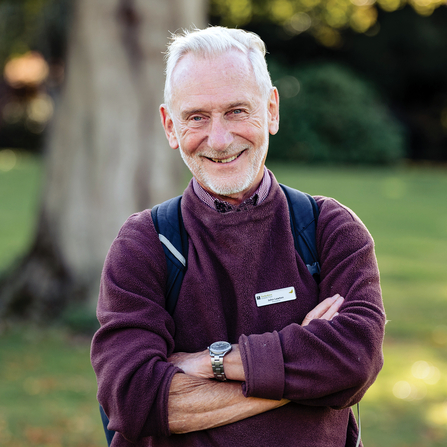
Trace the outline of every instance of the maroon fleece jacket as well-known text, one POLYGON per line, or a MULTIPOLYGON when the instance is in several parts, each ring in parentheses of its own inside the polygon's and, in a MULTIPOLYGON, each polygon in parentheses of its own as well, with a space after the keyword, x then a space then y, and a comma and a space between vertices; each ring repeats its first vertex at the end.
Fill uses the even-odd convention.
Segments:
POLYGON ((109 428, 117 431, 112 446, 260 446, 338 447, 355 445, 357 427, 349 407, 358 402, 375 379, 382 366, 382 347, 385 319, 373 241, 367 229, 353 212, 333 199, 316 197, 320 212, 317 229, 317 245, 321 266, 321 281, 319 288, 294 248, 286 199, 272 173, 272 186, 269 195, 261 204, 244 211, 221 214, 210 208, 197 198, 190 183, 183 196, 182 213, 189 240, 188 266, 174 315, 170 316, 164 307, 167 272, 165 257, 148 210, 131 216, 122 227, 108 254, 103 271, 97 313, 101 325, 92 342, 92 363, 98 379, 98 398, 110 419, 109 428), (182 372, 166 360, 175 351, 198 352, 218 340, 239 343, 246 377, 243 387, 245 395, 274 399, 288 398, 292 402, 275 410, 218 428, 181 435, 171 435, 168 426, 168 392, 173 375, 182 372), (338 293, 346 299, 334 321, 315 320, 305 327, 299 326, 306 314, 324 299, 338 293), (291 286, 295 288, 297 299, 257 308, 255 294, 291 286))

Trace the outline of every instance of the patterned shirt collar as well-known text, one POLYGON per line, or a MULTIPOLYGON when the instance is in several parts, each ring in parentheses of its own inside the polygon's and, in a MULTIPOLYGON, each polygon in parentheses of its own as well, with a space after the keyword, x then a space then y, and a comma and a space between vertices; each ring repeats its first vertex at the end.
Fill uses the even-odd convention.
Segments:
POLYGON ((271 179, 265 166, 263 178, 259 186, 253 195, 240 204, 238 205, 232 205, 225 201, 214 197, 201 186, 193 176, 193 189, 195 193, 205 204, 221 213, 236 211, 246 210, 263 202, 268 195, 271 185, 271 179))

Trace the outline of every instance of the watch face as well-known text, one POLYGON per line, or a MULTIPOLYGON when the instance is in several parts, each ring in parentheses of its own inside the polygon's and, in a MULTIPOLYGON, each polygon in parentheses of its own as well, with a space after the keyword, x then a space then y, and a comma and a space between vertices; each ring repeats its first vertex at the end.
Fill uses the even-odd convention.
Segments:
POLYGON ((218 341, 220 342, 216 342, 210 345, 210 351, 211 351, 216 354, 223 354, 231 350, 231 344, 227 342, 223 341, 218 341))

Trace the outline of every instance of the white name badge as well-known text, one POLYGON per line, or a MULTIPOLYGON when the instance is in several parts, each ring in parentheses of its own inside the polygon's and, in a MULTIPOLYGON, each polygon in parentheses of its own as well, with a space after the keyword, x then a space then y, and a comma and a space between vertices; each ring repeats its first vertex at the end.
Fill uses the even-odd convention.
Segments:
POLYGON ((290 287, 256 294, 255 297, 257 306, 260 307, 273 304, 294 300, 296 299, 296 296, 294 287, 290 287))

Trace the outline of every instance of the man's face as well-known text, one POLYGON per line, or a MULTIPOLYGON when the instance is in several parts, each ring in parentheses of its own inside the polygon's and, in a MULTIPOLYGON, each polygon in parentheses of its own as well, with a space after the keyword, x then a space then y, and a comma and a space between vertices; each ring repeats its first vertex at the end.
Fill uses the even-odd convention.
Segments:
POLYGON ((204 189, 233 203, 239 203, 253 193, 262 179, 264 165, 267 153, 269 133, 274 134, 278 131, 278 114, 279 108, 277 90, 273 89, 268 99, 263 98, 247 57, 239 51, 234 50, 212 59, 203 59, 188 53, 177 65, 172 76, 172 94, 171 115, 165 106, 161 105, 161 115, 170 146, 175 149, 180 148, 182 157, 194 176, 204 189))

